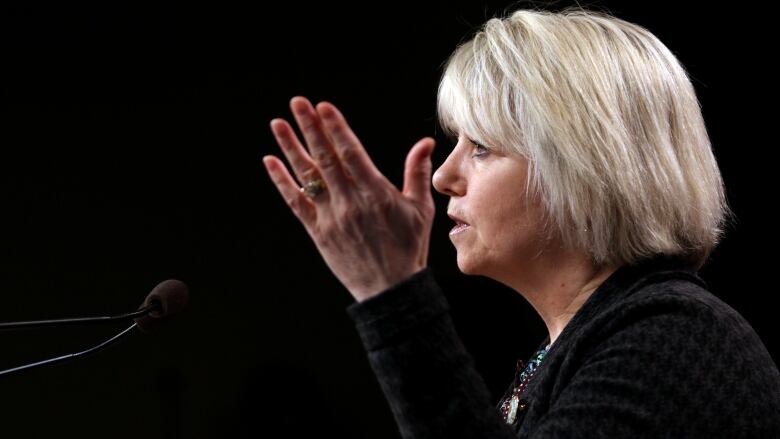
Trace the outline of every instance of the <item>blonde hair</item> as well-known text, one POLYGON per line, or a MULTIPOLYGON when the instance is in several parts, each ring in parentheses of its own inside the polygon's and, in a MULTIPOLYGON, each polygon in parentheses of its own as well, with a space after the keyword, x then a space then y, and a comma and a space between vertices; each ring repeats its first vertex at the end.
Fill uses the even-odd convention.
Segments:
POLYGON ((527 189, 542 200, 546 214, 546 236, 559 238, 568 247, 586 250, 596 264, 629 265, 659 254, 682 256, 700 269, 722 236, 726 217, 732 215, 726 203, 724 187, 693 87, 681 63, 650 31, 602 12, 568 9, 561 12, 519 10, 504 18, 493 18, 486 22, 474 37, 459 46, 447 61, 438 94, 438 121, 450 135, 462 134, 484 145, 529 159, 527 189))

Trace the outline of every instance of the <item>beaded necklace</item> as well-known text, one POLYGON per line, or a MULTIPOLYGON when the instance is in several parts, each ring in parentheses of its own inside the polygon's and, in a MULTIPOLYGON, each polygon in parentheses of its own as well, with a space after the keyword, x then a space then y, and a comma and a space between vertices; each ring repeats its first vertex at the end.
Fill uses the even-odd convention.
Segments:
POLYGON ((518 411, 522 411, 526 408, 526 404, 521 398, 529 382, 534 375, 542 360, 550 348, 549 344, 539 350, 525 366, 522 360, 518 360, 514 383, 516 383, 511 393, 503 402, 500 407, 500 412, 503 420, 508 424, 514 424, 518 411))

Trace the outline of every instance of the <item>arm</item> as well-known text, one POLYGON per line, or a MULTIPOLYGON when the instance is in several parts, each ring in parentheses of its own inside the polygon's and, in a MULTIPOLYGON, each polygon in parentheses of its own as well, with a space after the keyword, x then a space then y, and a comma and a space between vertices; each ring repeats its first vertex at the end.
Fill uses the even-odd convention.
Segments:
POLYGON ((444 297, 427 271, 428 248, 435 207, 430 192, 433 138, 420 139, 411 149, 406 158, 403 189, 399 190, 380 173, 340 112, 330 103, 321 103, 314 107, 304 97, 291 99, 291 108, 305 140, 306 148, 286 121, 276 118, 270 126, 290 165, 292 175, 278 157, 266 156, 263 161, 272 180, 287 204, 304 226, 331 270, 357 301, 351 309, 369 354, 369 359, 392 406, 403 435, 408 438, 439 437, 510 437, 489 399, 487 388, 473 366, 473 362, 456 335, 444 297), (299 187, 313 181, 318 189, 308 193, 299 187))
POLYGON ((449 313, 449 304, 429 270, 425 269, 373 298, 353 304, 346 310, 355 323, 368 355, 369 360, 393 413, 403 438, 515 438, 514 432, 502 422, 483 380, 474 367, 473 360, 457 335, 449 313))

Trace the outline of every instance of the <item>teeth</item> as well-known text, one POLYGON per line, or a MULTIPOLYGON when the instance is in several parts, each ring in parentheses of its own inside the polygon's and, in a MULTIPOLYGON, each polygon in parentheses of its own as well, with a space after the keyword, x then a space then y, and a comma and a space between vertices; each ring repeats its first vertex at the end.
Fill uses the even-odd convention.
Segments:
POLYGON ((456 234, 470 227, 468 226, 470 225, 463 223, 457 223, 455 227, 450 231, 450 235, 456 234))

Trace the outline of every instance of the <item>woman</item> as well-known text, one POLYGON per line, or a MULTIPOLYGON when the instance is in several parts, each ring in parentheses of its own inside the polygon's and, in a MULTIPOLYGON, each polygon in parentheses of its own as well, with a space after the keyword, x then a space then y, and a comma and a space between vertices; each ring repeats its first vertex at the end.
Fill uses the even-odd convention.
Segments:
POLYGON ((743 317, 709 293, 697 274, 720 238, 729 213, 720 176, 693 88, 682 66, 666 47, 646 29, 602 13, 574 10, 557 13, 520 10, 503 19, 490 19, 474 37, 457 48, 449 60, 439 88, 438 112, 441 125, 459 140, 432 179, 436 190, 450 197, 448 215, 456 224, 450 233, 461 272, 491 277, 515 289, 537 310, 550 334, 495 405, 453 327, 446 300, 426 263, 434 208, 430 193, 432 138, 420 139, 407 155, 403 191, 399 191, 377 170, 340 112, 326 101, 314 107, 303 97, 292 98, 291 108, 303 134, 308 152, 285 120, 275 119, 270 125, 302 188, 277 157, 264 157, 267 171, 291 209, 304 225, 329 267, 357 300, 349 308, 403 437, 539 437, 780 437, 780 374, 761 341, 743 317))

